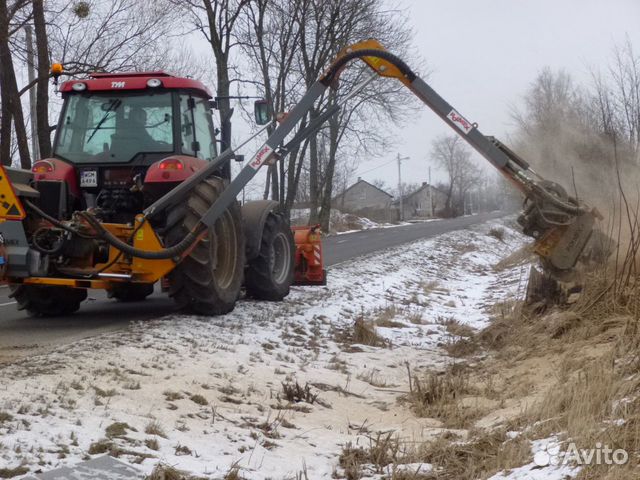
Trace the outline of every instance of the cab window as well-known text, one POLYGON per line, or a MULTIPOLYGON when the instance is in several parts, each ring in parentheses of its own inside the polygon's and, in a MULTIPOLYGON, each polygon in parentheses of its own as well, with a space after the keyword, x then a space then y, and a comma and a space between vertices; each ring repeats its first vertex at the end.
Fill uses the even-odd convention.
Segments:
POLYGON ((169 93, 149 94, 134 94, 114 96, 108 93, 89 93, 71 95, 66 102, 63 120, 55 147, 56 154, 75 163, 90 162, 127 162, 140 153, 171 152, 173 148, 172 115, 171 95, 169 93))
POLYGON ((217 150, 213 130, 212 113, 207 100, 203 98, 195 97, 188 95, 180 95, 181 136, 182 152, 187 155, 191 155, 209 161, 217 156, 217 150))

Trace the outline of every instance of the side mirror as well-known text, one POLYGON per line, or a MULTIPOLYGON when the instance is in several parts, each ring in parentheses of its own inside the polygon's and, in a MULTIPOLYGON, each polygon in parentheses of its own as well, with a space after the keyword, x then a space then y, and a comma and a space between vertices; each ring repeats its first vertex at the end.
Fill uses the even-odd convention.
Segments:
POLYGON ((254 101, 254 110, 255 120, 256 124, 261 125, 265 125, 270 122, 271 118, 269 105, 266 100, 263 99, 254 101))

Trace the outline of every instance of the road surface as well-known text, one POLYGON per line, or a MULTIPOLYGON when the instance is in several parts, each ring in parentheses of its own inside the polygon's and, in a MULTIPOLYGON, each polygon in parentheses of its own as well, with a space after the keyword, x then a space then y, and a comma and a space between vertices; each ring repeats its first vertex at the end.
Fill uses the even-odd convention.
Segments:
MULTIPOLYGON (((157 292, 144 302, 130 303, 121 303, 108 299, 104 292, 93 290, 89 291, 89 299, 83 303, 80 311, 75 314, 58 318, 31 318, 24 312, 18 311, 14 301, 9 296, 8 288, 0 286, 0 362, 30 352, 123 328, 131 321, 141 321, 153 319, 171 313, 174 309, 173 300, 157 292)), ((452 219, 434 221, 390 228, 378 228, 329 237, 323 240, 325 264, 329 266, 383 249, 467 227, 503 215, 497 212, 452 219)))

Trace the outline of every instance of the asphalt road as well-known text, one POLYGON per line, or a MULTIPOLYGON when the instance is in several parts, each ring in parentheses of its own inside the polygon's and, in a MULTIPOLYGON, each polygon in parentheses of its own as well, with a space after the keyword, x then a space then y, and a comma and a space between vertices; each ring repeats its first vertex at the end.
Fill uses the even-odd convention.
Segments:
MULTIPOLYGON (((9 296, 8 288, 0 286, 0 361, 33 351, 64 343, 68 343, 97 334, 121 329, 131 321, 141 321, 148 320, 171 313, 174 309, 173 301, 158 291, 143 302, 125 304, 108 299, 104 292, 92 290, 89 294, 89 299, 83 303, 80 311, 75 314, 59 318, 31 318, 25 313, 17 310, 15 303, 9 296)), ((459 229, 501 216, 500 212, 435 221, 390 228, 371 229, 352 233, 328 237, 323 242, 325 265, 330 266, 363 255, 401 244, 459 229)))

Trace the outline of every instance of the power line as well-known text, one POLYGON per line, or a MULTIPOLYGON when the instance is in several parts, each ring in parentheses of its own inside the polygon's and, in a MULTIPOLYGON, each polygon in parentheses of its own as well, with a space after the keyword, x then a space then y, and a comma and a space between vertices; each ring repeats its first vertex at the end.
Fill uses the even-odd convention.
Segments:
POLYGON ((395 158, 391 160, 373 168, 367 170, 363 172, 356 172, 357 175, 362 175, 370 172, 383 167, 397 161, 395 158))

